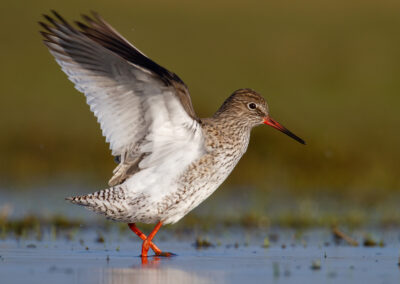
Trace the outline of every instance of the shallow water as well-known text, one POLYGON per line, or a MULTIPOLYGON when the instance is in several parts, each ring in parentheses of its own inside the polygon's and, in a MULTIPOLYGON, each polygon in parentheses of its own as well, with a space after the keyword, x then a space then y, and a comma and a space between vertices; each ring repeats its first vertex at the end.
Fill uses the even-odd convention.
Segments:
MULTIPOLYGON (((249 229, 244 226, 218 226, 221 222, 210 222, 216 226, 187 226, 179 224, 163 228, 156 237, 155 242, 161 249, 174 252, 178 255, 170 258, 150 257, 144 260, 139 257, 141 243, 135 235, 119 224, 99 222, 96 215, 87 213, 83 208, 72 206, 63 200, 69 190, 41 190, 41 196, 34 192, 16 193, 12 191, 1 191, 2 200, 0 208, 3 215, 16 219, 26 216, 27 211, 47 218, 57 213, 73 221, 77 218, 81 219, 83 225, 58 226, 50 222, 16 233, 15 227, 3 235, 0 227, 0 283, 135 283, 140 281, 144 283, 241 283, 245 282, 256 283, 400 283, 400 233, 398 229, 387 230, 366 228, 347 232, 360 243, 359 247, 351 247, 343 242, 335 243, 329 227, 316 230, 285 229, 266 226, 255 229, 249 229), (384 246, 366 247, 361 245, 366 234, 372 234, 375 241, 384 241, 384 246), (214 246, 198 249, 194 245, 197 236, 209 240, 214 246), (99 240, 100 235, 105 242, 99 240)), ((195 212, 200 215, 204 211, 211 215, 213 200, 195 212)), ((253 222, 243 224, 259 224, 253 222)), ((230 199, 229 204, 235 204, 230 199)))
POLYGON ((263 283, 267 282, 280 283, 398 283, 400 279, 399 258, 399 231, 389 231, 384 234, 385 247, 351 247, 345 244, 334 244, 328 231, 308 231, 295 238, 296 232, 292 231, 278 230, 272 233, 279 237, 266 248, 262 247, 264 232, 257 231, 244 233, 244 229, 223 232, 207 238, 217 245, 199 250, 194 247, 195 234, 181 235, 171 235, 165 231, 157 236, 156 242, 159 247, 178 254, 171 258, 157 257, 150 257, 144 261, 139 256, 141 243, 129 234, 110 232, 104 235, 105 243, 95 242, 97 234, 94 230, 84 230, 76 235, 74 241, 68 241, 60 237, 52 241, 50 236, 45 236, 44 241, 35 241, 28 238, 21 240, 7 239, 0 242, 0 274, 2 283, 43 283, 44 279, 46 283, 134 283, 144 281, 140 283, 242 283, 246 281, 253 283, 263 283))

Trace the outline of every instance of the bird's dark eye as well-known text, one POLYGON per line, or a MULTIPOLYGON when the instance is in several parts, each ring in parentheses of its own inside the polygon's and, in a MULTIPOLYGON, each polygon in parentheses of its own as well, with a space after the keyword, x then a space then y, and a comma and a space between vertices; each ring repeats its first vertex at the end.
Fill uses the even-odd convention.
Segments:
POLYGON ((249 103, 248 106, 248 108, 253 110, 257 108, 255 107, 257 107, 255 103, 249 103))

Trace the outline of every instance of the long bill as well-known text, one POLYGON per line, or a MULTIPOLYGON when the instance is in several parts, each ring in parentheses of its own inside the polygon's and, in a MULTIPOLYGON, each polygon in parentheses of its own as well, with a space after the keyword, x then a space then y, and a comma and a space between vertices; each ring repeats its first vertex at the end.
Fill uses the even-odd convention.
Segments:
POLYGON ((277 129, 302 144, 306 144, 305 141, 300 138, 294 134, 282 125, 270 117, 268 115, 266 118, 265 116, 263 123, 277 129))

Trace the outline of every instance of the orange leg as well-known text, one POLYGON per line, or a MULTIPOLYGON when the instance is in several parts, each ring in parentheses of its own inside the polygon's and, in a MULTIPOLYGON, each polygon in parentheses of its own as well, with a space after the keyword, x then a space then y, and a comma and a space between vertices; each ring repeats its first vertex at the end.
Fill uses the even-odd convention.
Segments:
MULTIPOLYGON (((143 242, 142 247, 142 257, 147 257, 147 255, 149 248, 152 243, 152 240, 160 228, 161 228, 162 224, 161 222, 158 222, 154 229, 153 230, 143 242)), ((157 255, 157 252, 156 253, 157 255)))
MULTIPOLYGON (((129 223, 128 225, 131 230, 144 241, 147 239, 147 236, 143 233, 136 227, 135 223, 129 223)), ((149 245, 155 253, 157 255, 161 255, 162 253, 162 251, 152 242, 151 241, 149 245)))
POLYGON ((129 223, 128 225, 130 229, 144 241, 142 247, 142 257, 147 257, 147 253, 150 247, 153 250, 157 256, 169 256, 173 255, 173 254, 166 252, 162 252, 152 241, 152 240, 162 225, 162 224, 163 223, 159 222, 154 229, 150 234, 148 237, 143 233, 136 227, 135 223, 129 223))

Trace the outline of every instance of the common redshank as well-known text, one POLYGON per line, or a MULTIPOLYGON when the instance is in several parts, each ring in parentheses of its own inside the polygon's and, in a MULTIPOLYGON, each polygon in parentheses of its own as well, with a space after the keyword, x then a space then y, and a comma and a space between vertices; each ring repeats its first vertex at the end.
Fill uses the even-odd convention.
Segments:
POLYGON ((152 241, 162 224, 170 224, 178 221, 213 193, 228 176, 247 149, 252 128, 261 124, 267 124, 281 131, 304 145, 303 140, 295 135, 270 117, 268 106, 264 98, 252 89, 239 89, 229 96, 213 116, 208 118, 199 118, 194 111, 187 86, 177 75, 160 66, 145 55, 123 37, 96 13, 83 17, 84 22, 76 22, 77 27, 73 27, 57 13, 53 11, 54 17, 44 15, 48 23, 39 22, 45 30, 41 32, 44 38, 44 42, 58 63, 78 90, 84 93, 91 110, 97 118, 105 137, 118 164, 109 183, 109 188, 85 195, 67 198, 70 202, 84 206, 113 220, 128 223, 131 230, 143 240, 141 256, 146 257, 150 248, 158 255, 167 256, 171 253, 162 252, 152 241), (137 222, 144 223, 156 223, 154 230, 147 236, 136 227, 137 222))

